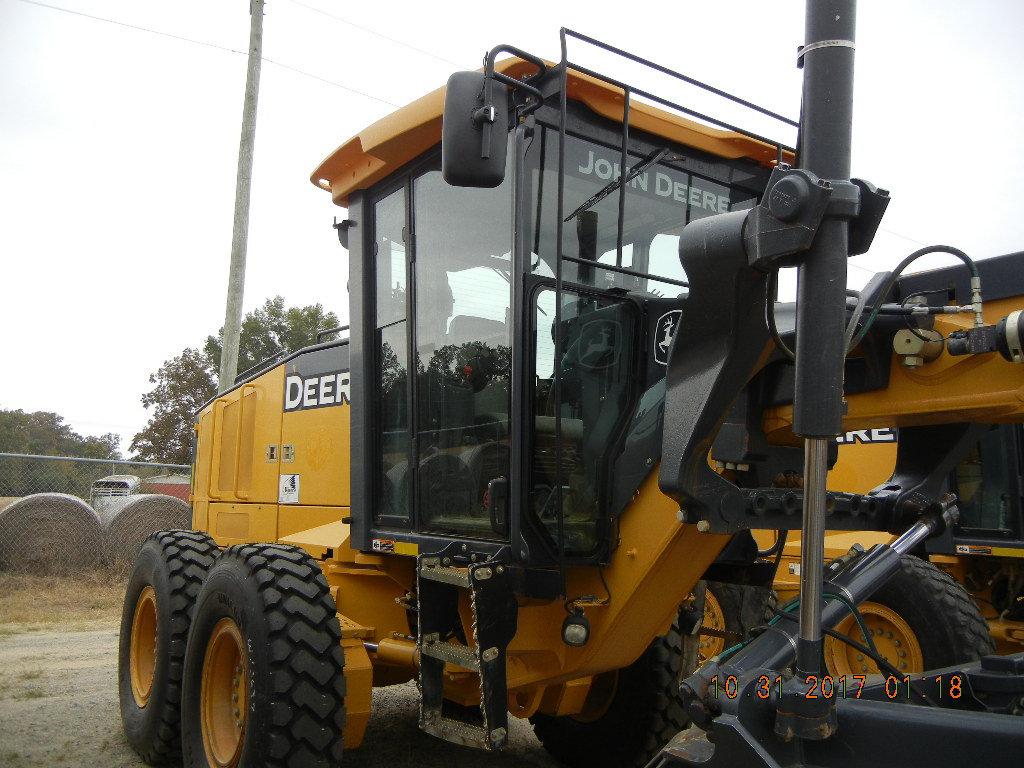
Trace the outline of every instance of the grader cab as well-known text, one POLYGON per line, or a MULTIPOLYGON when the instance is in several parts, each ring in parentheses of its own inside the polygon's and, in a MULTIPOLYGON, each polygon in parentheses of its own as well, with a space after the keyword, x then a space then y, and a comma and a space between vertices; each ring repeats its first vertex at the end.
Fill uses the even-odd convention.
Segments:
MULTIPOLYGON (((509 715, 530 719, 543 745, 566 766, 630 766, 693 756, 671 740, 691 720, 711 728, 716 714, 704 691, 679 685, 694 670, 704 579, 771 582, 749 529, 800 527, 800 492, 764 480, 801 473, 803 457, 792 432, 793 365, 782 351, 794 337, 767 287, 779 253, 801 253, 828 206, 824 185, 789 168, 796 150, 573 63, 565 52, 569 40, 649 62, 565 29, 562 61, 555 65, 505 45, 488 53, 483 73, 456 73, 447 85, 361 132, 326 158, 311 179, 349 212, 335 227, 350 256, 350 334, 268 362, 207 403, 197 416, 192 531, 162 532, 145 543, 128 589, 121 635, 121 706, 128 740, 154 764, 180 753, 188 766, 334 766, 363 740, 373 687, 417 680, 421 729, 441 739, 490 751, 506 745, 509 715), (723 252, 720 264, 687 257, 687 232, 723 216, 732 222, 750 219, 756 281, 723 252), (793 210, 770 210, 769 201, 787 198, 793 210)), ((891 347, 894 328, 912 316, 893 296, 895 278, 847 312, 867 318, 853 363, 865 372, 852 390, 846 426, 943 424, 956 419, 1022 421, 1021 368, 1001 353, 1024 291, 1003 285, 983 314, 993 347, 952 360, 947 352, 907 379, 891 347), (902 412, 901 398, 927 391, 929 371, 939 371, 949 395, 902 412)), ((831 506, 840 525, 912 531, 891 548, 864 558, 876 587, 901 557, 955 516, 955 505, 926 483, 893 482, 873 494, 840 494, 831 506)), ((885 196, 864 183, 847 214, 864 249, 884 208, 885 196)), ((839 581, 852 598, 827 616, 834 623, 855 611, 866 585, 839 581)), ((935 448, 914 477, 930 477, 927 463, 960 442, 937 427, 935 448)), ((950 337, 975 327, 962 314, 940 314, 950 337)), ((724 99, 796 126, 770 111, 696 82, 724 99)), ((782 624, 766 637, 795 645, 795 631, 782 624)), ((783 670, 793 660, 780 651, 764 658, 783 670)))

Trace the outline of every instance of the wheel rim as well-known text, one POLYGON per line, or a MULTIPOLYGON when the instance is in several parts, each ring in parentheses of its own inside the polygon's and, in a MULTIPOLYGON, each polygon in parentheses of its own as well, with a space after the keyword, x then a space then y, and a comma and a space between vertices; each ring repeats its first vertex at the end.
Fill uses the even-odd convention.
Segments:
POLYGON ((611 705, 617 691, 619 678, 619 672, 616 670, 601 674, 595 677, 587 694, 582 711, 571 717, 576 720, 583 723, 589 723, 598 720, 606 714, 611 705))
MULTIPOLYGON (((918 639, 908 623, 893 610, 881 604, 866 601, 859 608, 879 654, 903 675, 924 671, 923 655, 918 639)), ((874 660, 835 637, 825 636, 824 651, 827 669, 834 675, 879 674, 880 670, 874 660)), ((836 626, 836 630, 863 644, 863 636, 853 616, 849 616, 836 626)))
POLYGON ((155 589, 151 586, 146 586, 141 592, 136 604, 132 622, 129 656, 129 667, 131 687, 134 700, 139 708, 145 708, 151 696, 155 671, 157 634, 157 609, 155 589))
POLYGON ((203 741, 208 763, 219 768, 233 768, 239 761, 247 718, 247 663, 242 636, 237 624, 231 618, 223 618, 216 624, 207 645, 204 658, 201 688, 201 724, 203 741))
POLYGON ((710 589, 705 589, 705 596, 704 613, 698 651, 698 666, 702 665, 711 658, 722 652, 725 647, 725 639, 724 635, 726 631, 724 612, 719 602, 710 589), (703 630, 712 630, 719 634, 706 634, 703 630))

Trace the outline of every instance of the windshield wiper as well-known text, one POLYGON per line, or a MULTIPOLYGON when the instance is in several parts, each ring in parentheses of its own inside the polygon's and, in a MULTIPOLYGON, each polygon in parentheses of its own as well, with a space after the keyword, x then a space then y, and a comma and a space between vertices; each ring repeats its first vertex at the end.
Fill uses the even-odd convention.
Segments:
POLYGON ((620 173, 619 177, 606 185, 581 205, 563 220, 567 222, 589 209, 616 190, 623 184, 628 183, 653 164, 660 160, 668 153, 668 149, 662 148, 653 152, 648 155, 636 165, 629 169, 625 175, 620 173))

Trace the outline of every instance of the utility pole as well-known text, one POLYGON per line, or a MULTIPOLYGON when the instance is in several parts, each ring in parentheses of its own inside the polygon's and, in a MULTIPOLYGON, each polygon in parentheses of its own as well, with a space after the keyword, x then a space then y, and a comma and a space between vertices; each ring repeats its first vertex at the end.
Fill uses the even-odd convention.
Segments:
POLYGON ((264 0, 250 0, 250 35, 247 71, 237 169, 231 253, 219 374, 219 391, 224 391, 233 385, 237 372, 246 264, 251 181, 255 138, 255 128, 262 54, 264 0))

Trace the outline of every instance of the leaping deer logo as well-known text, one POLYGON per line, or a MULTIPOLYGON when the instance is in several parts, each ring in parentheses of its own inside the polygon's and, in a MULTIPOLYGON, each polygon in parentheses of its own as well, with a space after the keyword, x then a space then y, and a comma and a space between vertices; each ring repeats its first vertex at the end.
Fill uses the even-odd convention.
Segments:
POLYGON ((667 365, 672 343, 681 314, 681 310, 673 310, 661 316, 657 321, 653 352, 655 362, 662 365, 667 365))

